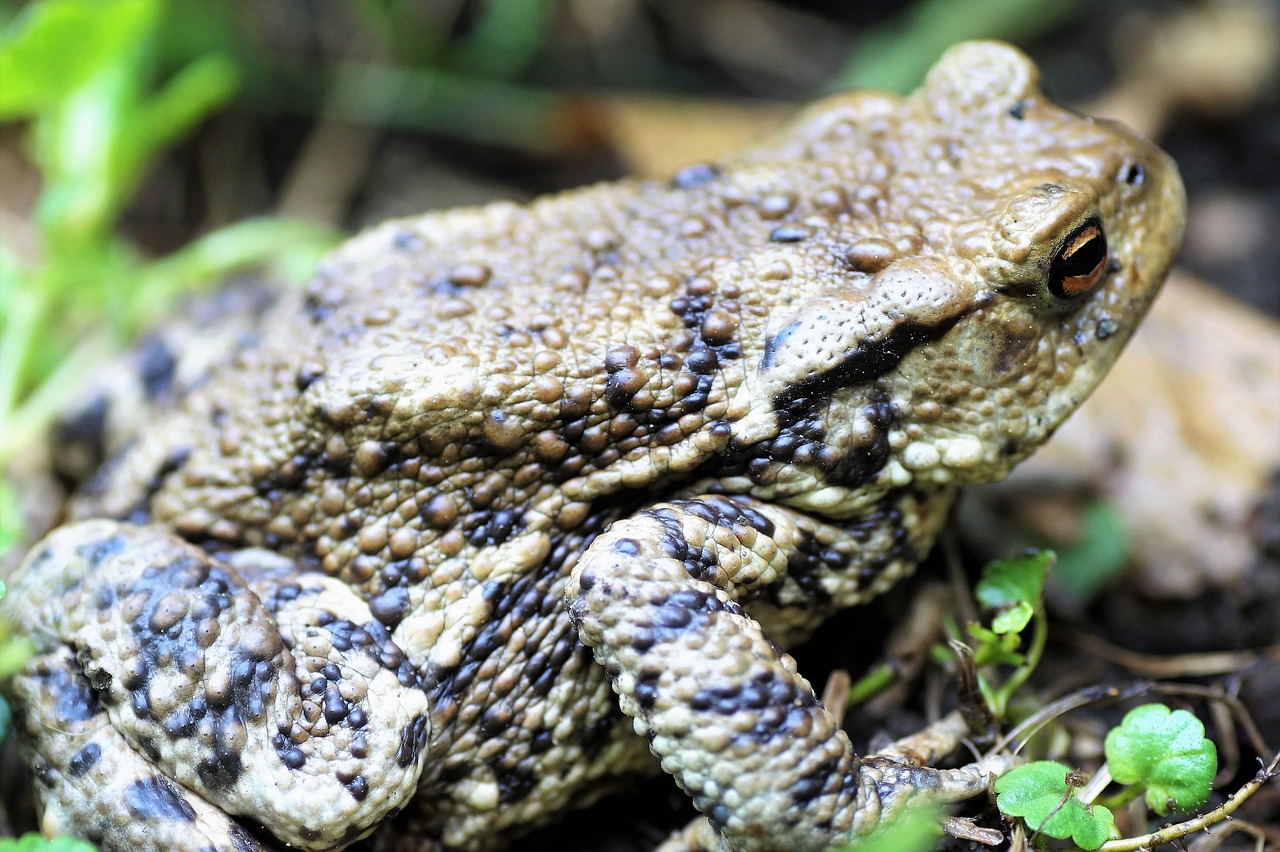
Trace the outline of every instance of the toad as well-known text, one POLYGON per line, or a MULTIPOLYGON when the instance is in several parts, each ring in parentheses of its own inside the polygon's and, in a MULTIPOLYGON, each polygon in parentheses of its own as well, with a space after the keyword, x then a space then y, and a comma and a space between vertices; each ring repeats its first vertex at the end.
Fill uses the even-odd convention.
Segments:
POLYGON ((330 255, 309 286, 243 323, 214 364, 157 408, 72 500, 68 521, 35 546, 14 578, 3 614, 38 652, 7 687, 46 831, 86 836, 108 850, 402 849, 483 850, 595 798, 623 775, 661 768, 689 795, 705 820, 689 832, 736 849, 821 849, 855 840, 910 801, 963 799, 986 789, 991 763, 940 771, 894 756, 860 757, 787 652, 834 612, 869 601, 901 578, 929 551, 961 486, 1000 478, 1044 441, 1104 376, 1155 295, 1182 235, 1184 190, 1168 156, 1120 126, 1054 107, 1037 91, 1035 66, 1012 47, 982 42, 950 49, 911 97, 844 92, 817 103, 774 138, 716 165, 691 165, 666 182, 626 182, 382 224, 330 255))

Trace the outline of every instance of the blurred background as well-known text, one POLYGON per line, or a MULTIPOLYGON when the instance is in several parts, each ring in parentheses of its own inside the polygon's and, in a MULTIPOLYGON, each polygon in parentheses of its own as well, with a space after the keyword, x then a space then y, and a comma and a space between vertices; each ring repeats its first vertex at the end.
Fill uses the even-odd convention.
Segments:
MULTIPOLYGON (((1239 693, 1273 750, 1280 742, 1280 311, 1280 2, 1269 0, 279 0, 0 0, 0 471, 0 556, 56 517, 57 503, 38 482, 40 436, 54 415, 82 390, 95 364, 125 345, 193 287, 209 287, 249 268, 297 280, 339 236, 392 216, 537 194, 630 175, 663 178, 690 162, 713 158, 775 127, 800 105, 837 87, 872 86, 908 92, 948 44, 972 38, 1008 39, 1032 54, 1051 98, 1082 111, 1122 119, 1159 143, 1178 160, 1191 197, 1188 231, 1179 266, 1149 322, 1095 400, 1015 479, 966 501, 960 544, 979 558, 1029 544, 1052 544, 1063 555, 1049 594, 1056 616, 1054 655, 1042 668, 1046 697, 1109 677, 1203 677, 1239 693)), ((661 781, 545 833, 520 848, 645 848, 690 816, 686 800, 661 781)), ((845 655, 811 653, 801 666, 858 670, 879 652, 850 649, 850 636, 886 635, 908 603, 906 596, 818 638, 845 655)), ((1280 849, 1280 795, 1272 784, 1245 812, 1280 849)), ((851 726, 865 732, 914 721, 883 701, 879 716, 851 726)), ((1255 766, 1249 752, 1224 766, 1247 778, 1255 766)))
MULTIPOLYGON (((773 125, 793 107, 833 88, 870 85, 908 91, 947 45, 968 38, 1002 38, 1026 48, 1041 66, 1046 90, 1059 101, 1121 117, 1162 143, 1181 164, 1194 204, 1184 263, 1272 312, 1280 310, 1280 240, 1280 117, 1276 0, 790 0, 274 0, 170 0, 147 32, 155 81, 213 54, 231 60, 237 82, 191 133, 155 158, 119 225, 145 251, 163 254, 216 227, 265 212, 304 217, 350 230, 392 216, 504 197, 520 197, 626 174, 663 174, 699 157, 712 156, 773 125)), ((0 127, 0 224, 10 247, 31 243, 21 234, 37 192, 37 178, 22 151, 23 124, 0 127)), ((0 1, 0 20, 14 17, 26 4, 0 1)))

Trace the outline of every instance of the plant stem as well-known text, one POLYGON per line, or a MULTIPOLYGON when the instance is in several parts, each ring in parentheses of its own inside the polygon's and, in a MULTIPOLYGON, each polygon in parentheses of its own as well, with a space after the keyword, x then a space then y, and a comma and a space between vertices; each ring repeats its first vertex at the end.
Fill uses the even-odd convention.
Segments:
POLYGON ((1048 626, 1047 617, 1042 602, 1038 602, 1033 618, 1033 633, 1031 645, 1026 655, 1025 662, 1014 671, 1000 690, 1000 707, 1005 707, 1008 701, 1021 685, 1027 680, 1037 667, 1047 643, 1048 626))
MULTIPOLYGON (((37 329, 48 307, 49 289, 39 280, 30 280, 25 287, 16 285, 9 295, 8 311, 0 319, 0 423, 7 438, 9 433, 11 418, 21 394, 24 375, 37 329)), ((0 447, 0 468, 8 460, 3 451, 10 442, 6 440, 0 447)))
POLYGON ((1109 767, 1109 762, 1104 762, 1090 779, 1087 785, 1078 792, 1077 798, 1088 804, 1093 802, 1110 783, 1112 779, 1109 767))
POLYGON ((882 663, 869 671, 856 682, 850 686, 848 702, 850 707, 859 705, 885 689, 893 682, 896 676, 893 666, 887 663, 882 663))
POLYGON ((1130 803, 1145 794, 1147 788, 1144 784, 1136 783, 1124 788, 1112 796, 1099 798, 1098 803, 1113 811, 1124 808, 1130 803))

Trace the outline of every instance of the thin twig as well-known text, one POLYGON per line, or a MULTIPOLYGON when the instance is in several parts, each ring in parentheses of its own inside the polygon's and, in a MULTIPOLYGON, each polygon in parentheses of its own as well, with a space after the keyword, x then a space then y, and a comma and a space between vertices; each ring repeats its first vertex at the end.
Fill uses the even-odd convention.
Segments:
POLYGON ((1277 769, 1280 765, 1280 753, 1276 753, 1268 765, 1217 808, 1185 822, 1164 827, 1160 831, 1140 836, 1108 841, 1100 847, 1099 852, 1133 852, 1171 842, 1203 830, 1226 819, 1266 783, 1277 775, 1277 769))

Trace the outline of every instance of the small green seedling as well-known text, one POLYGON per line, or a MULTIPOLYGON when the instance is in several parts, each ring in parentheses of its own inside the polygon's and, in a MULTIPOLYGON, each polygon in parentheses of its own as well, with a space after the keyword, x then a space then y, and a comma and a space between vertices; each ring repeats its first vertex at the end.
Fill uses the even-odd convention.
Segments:
POLYGON ((1043 592, 1045 579, 1056 558, 1052 551, 1039 551, 1019 557, 994 561, 987 568, 982 579, 975 589, 975 597, 985 608, 995 613, 991 629, 998 634, 1018 634, 1025 628, 1037 611, 1043 592))
MULTIPOLYGON (((1057 559, 1053 551, 1032 551, 1020 557, 992 561, 975 589, 977 600, 993 615, 990 626, 972 623, 967 626, 968 637, 973 646, 974 663, 980 667, 1011 666, 1015 669, 1003 683, 995 682, 989 672, 978 671, 978 687, 993 716, 1004 719, 1010 698, 1032 673, 1041 658, 1047 638, 1047 624, 1043 603, 1044 580, 1057 559), (1032 626, 1032 636, 1026 651, 1020 651, 1024 642, 1022 633, 1028 626, 1032 626)), ((850 687, 848 701, 851 706, 862 703, 888 686, 898 676, 893 666, 885 664, 871 670, 850 687)), ((932 652, 938 662, 945 665, 952 660, 953 652, 948 646, 937 645, 932 652)), ((961 632, 953 624, 949 629, 950 637, 957 637, 961 632)))
MULTIPOLYGON (((1145 794, 1148 806, 1159 815, 1194 809, 1206 803, 1217 766, 1215 746, 1204 737, 1204 725, 1190 713, 1153 703, 1132 710, 1106 738, 1106 761, 1091 781, 1064 764, 1040 760, 1012 770, 996 782, 997 804, 1004 815, 1021 818, 1036 835, 1071 841, 1084 850, 1098 849, 1116 834, 1113 810, 1145 794), (1094 798, 1113 781, 1127 786, 1115 795, 1095 802, 1094 798)), ((990 563, 974 594, 990 617, 989 625, 969 624, 968 633, 978 667, 977 684, 991 713, 1004 718, 1011 697, 1037 666, 1047 640, 1047 621, 1042 598, 1046 578, 1056 559, 1052 552, 1042 551, 990 563), (989 669, 993 666, 1013 667, 1013 672, 1000 683, 989 669), (1031 628, 1029 642, 1022 634, 1031 628)))
POLYGON ((996 781, 997 805, 1006 816, 1021 817, 1033 832, 1050 837, 1071 840, 1084 850, 1098 849, 1115 832, 1112 809, 1123 806, 1145 793, 1147 805, 1160 816, 1197 809, 1208 800, 1217 764, 1215 745, 1204 737, 1203 723, 1184 710, 1173 711, 1161 704, 1148 704, 1128 712, 1120 726, 1110 731, 1105 740, 1106 760, 1090 788, 1100 790, 1109 779, 1129 786, 1102 803, 1086 801, 1077 795, 1083 783, 1075 771, 1061 763, 1040 760, 1012 770, 996 781))
POLYGON ((978 687, 993 714, 1000 718, 1005 716, 1009 700, 1035 669, 1042 655, 1047 638, 1047 621, 1043 604, 1045 578, 1057 559, 1052 551, 1037 551, 1019 557, 995 561, 988 565, 975 589, 975 597, 992 616, 989 628, 979 624, 968 625, 969 638, 975 642, 974 659, 977 666, 1008 665, 1015 669, 1001 685, 980 671, 978 675, 978 687), (1027 650, 1022 653, 1023 631, 1032 626, 1032 635, 1027 650))

